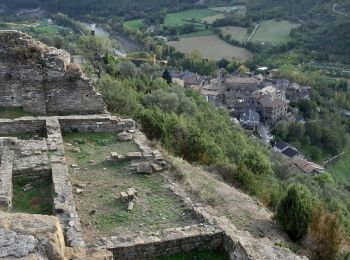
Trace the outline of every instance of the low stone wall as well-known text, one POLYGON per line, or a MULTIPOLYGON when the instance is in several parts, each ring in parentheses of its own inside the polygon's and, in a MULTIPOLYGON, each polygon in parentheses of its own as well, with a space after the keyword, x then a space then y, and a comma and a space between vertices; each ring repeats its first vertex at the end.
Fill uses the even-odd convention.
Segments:
POLYGON ((131 130, 135 128, 135 122, 130 119, 121 119, 113 116, 107 115, 94 115, 90 116, 75 116, 59 117, 59 121, 61 126, 62 131, 67 132, 72 132, 76 131, 81 132, 119 132, 131 130))
POLYGON ((80 219, 79 218, 75 206, 72 186, 69 180, 69 174, 65 156, 63 141, 59 122, 57 118, 51 117, 53 118, 47 118, 47 141, 52 172, 52 177, 55 195, 54 200, 54 205, 55 215, 58 219, 64 232, 66 244, 73 247, 85 247, 85 244, 82 238, 81 233, 80 219))
POLYGON ((107 248, 108 250, 113 252, 113 256, 115 260, 123 259, 127 260, 154 259, 155 257, 171 255, 183 252, 189 252, 195 250, 218 249, 218 250, 222 249, 223 241, 223 231, 213 226, 209 225, 199 224, 200 225, 195 225, 178 228, 173 228, 164 230, 152 235, 141 235, 135 238, 117 237, 113 237, 105 238, 103 242, 105 244, 99 248, 107 248))
POLYGON ((21 119, 9 120, 5 119, 1 119, 0 122, 0 136, 6 137, 7 136, 14 136, 30 134, 35 135, 41 135, 45 133, 46 127, 46 123, 44 119, 30 118, 23 118, 21 119))
POLYGON ((10 147, 12 140, 1 138, 0 139, 0 210, 8 210, 11 208, 12 204, 13 187, 12 184, 12 161, 13 153, 10 148, 10 147))

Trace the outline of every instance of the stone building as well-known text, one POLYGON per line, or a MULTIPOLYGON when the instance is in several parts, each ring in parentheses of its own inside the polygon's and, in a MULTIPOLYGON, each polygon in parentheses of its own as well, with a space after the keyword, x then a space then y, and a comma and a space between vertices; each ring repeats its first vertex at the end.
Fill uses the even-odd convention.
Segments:
POLYGON ((287 100, 274 98, 270 96, 264 96, 257 100, 257 103, 259 107, 261 115, 265 124, 273 125, 279 121, 280 120, 284 118, 287 113, 289 103, 287 100))
POLYGON ((92 114, 103 113, 105 110, 105 106, 100 95, 94 89, 90 80, 84 76, 79 67, 70 63, 70 54, 65 51, 52 48, 35 41, 29 35, 16 31, 0 31, 0 107, 21 107, 25 111, 40 115, 92 114))

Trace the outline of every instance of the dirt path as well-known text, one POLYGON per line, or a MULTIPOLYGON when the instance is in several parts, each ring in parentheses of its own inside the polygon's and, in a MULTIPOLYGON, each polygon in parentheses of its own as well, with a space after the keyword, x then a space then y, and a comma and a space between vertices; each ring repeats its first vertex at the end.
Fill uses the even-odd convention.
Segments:
POLYGON ((200 167, 191 165, 181 159, 172 157, 170 155, 169 159, 186 177, 186 186, 191 193, 198 199, 201 200, 201 194, 206 189, 210 188, 211 196, 218 199, 219 203, 213 207, 219 214, 228 217, 238 229, 248 231, 255 237, 267 237, 273 241, 282 240, 287 240, 287 237, 278 228, 276 223, 272 219, 272 213, 261 205, 260 203, 237 189, 219 180, 217 176, 205 171, 200 167))

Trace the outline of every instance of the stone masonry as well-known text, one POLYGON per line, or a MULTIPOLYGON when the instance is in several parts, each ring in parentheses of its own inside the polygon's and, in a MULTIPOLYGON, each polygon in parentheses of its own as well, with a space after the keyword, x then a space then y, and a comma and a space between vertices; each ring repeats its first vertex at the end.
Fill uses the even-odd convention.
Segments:
POLYGON ((21 107, 26 111, 41 115, 95 114, 104 113, 105 107, 102 98, 94 89, 90 81, 82 74, 80 70, 70 64, 70 55, 65 51, 47 47, 39 42, 34 41, 30 36, 17 31, 0 31, 0 107, 21 107))

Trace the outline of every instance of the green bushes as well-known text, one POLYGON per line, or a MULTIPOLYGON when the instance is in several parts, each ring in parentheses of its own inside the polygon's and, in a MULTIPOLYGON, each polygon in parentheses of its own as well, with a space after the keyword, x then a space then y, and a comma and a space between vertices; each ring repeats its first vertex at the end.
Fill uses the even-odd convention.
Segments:
POLYGON ((277 210, 276 218, 279 223, 289 236, 295 241, 299 240, 305 236, 308 232, 308 228, 311 222, 312 212, 312 198, 311 194, 309 190, 306 186, 299 184, 294 184, 288 188, 287 194, 283 197, 277 210))

